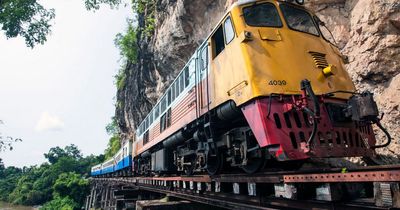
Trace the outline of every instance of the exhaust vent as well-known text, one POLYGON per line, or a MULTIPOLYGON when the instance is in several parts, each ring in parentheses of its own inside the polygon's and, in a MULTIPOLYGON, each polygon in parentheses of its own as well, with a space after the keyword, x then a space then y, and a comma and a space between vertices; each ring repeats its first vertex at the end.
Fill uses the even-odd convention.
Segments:
POLYGON ((327 61, 325 56, 326 56, 325 54, 316 52, 311 52, 310 50, 309 54, 310 53, 312 57, 317 68, 323 69, 329 66, 329 65, 327 61))

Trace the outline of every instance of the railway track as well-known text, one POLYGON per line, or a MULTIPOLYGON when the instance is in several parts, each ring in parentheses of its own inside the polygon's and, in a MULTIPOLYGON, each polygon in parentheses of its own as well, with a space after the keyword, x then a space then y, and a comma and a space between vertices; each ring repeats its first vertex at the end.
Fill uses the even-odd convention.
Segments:
POLYGON ((197 176, 171 176, 149 177, 125 177, 91 178, 92 183, 128 187, 133 190, 154 192, 182 199, 228 209, 393 209, 400 207, 400 193, 399 189, 400 177, 400 165, 392 165, 390 166, 378 166, 347 169, 336 168, 332 169, 312 169, 296 171, 273 171, 258 173, 253 175, 235 174, 224 174, 216 176, 201 175, 197 176))

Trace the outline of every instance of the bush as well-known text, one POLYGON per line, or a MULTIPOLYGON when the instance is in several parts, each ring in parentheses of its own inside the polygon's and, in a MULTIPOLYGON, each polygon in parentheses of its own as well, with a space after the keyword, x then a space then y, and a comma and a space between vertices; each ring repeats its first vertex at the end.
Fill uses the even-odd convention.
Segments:
POLYGON ((72 199, 68 197, 60 198, 62 197, 56 197, 56 198, 44 204, 40 209, 43 210, 70 210, 79 209, 79 205, 72 199))

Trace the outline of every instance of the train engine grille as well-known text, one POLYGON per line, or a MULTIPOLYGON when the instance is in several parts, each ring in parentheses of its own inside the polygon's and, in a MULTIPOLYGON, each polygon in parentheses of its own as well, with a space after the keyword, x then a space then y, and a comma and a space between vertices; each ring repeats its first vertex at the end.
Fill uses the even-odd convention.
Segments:
POLYGON ((322 53, 317 52, 313 52, 311 51, 309 52, 312 57, 317 68, 323 69, 329 66, 329 65, 326 59, 326 55, 322 53))

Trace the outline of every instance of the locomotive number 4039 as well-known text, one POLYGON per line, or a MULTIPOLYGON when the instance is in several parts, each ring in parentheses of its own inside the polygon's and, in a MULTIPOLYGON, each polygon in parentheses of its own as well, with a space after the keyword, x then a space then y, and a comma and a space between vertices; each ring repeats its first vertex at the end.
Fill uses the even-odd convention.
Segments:
POLYGON ((287 85, 287 84, 286 80, 270 80, 268 84, 268 85, 275 86, 283 86, 287 85))

